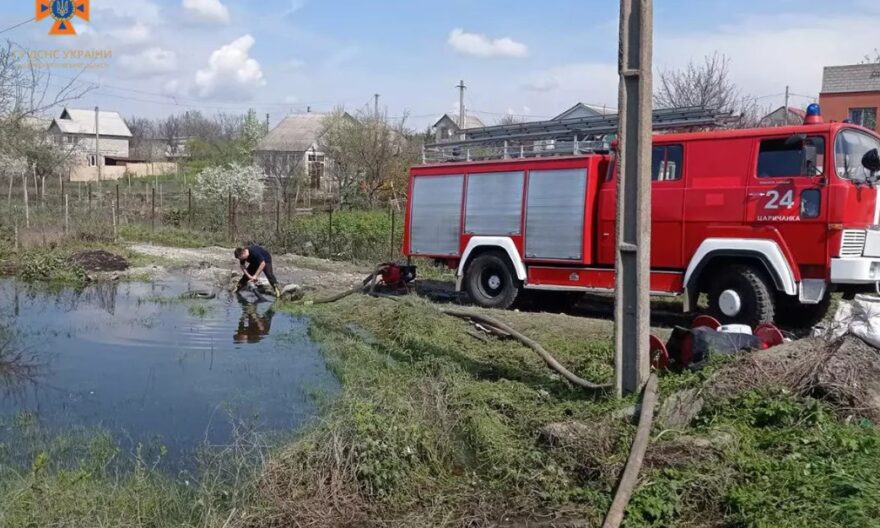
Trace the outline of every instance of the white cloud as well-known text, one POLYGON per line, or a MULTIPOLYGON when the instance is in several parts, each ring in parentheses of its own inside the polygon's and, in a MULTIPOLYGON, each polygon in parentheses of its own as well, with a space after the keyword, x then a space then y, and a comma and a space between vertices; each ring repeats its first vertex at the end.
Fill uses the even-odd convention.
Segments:
POLYGON ((137 22, 132 26, 108 31, 107 35, 119 42, 125 45, 132 45, 143 44, 151 40, 151 28, 142 22, 137 22))
POLYGON ((537 92, 550 92, 560 87, 560 84, 559 80, 551 76, 538 76, 524 83, 523 88, 530 91, 537 92))
POLYGON ((560 112, 578 102, 615 107, 617 102, 618 77, 616 64, 593 62, 585 62, 559 66, 535 72, 528 77, 529 79, 523 87, 526 91, 540 92, 540 103, 538 107, 545 112, 560 112))
POLYGON ((287 67, 292 70, 297 70, 302 68, 307 64, 304 60, 296 58, 292 58, 286 62, 287 67))
POLYGON ((478 33, 469 33, 457 28, 450 33, 447 43, 458 53, 483 58, 505 57, 522 58, 528 56, 528 50, 527 46, 508 37, 493 39, 478 33))
POLYGON ((163 49, 159 47, 151 47, 136 54, 121 56, 119 60, 120 65, 133 75, 144 77, 153 76, 173 72, 177 67, 177 56, 175 52, 163 49))
POLYGON ((98 12, 102 11, 111 13, 116 17, 151 24, 160 22, 160 7, 155 3, 148 0, 92 0, 91 5, 91 9, 98 12))
POLYGON ((174 97, 182 95, 183 90, 181 88, 180 80, 172 79, 167 81, 162 85, 161 89, 161 93, 167 96, 174 97))
POLYGON ((219 0, 183 0, 183 7, 188 15, 197 20, 204 22, 229 24, 230 20, 230 14, 228 8, 219 0))
MULTIPOLYGON (((757 17, 746 17, 722 27, 685 33, 657 34, 655 40, 655 75, 667 69, 681 67, 691 60, 697 62, 716 51, 730 58, 730 74, 733 81, 746 93, 757 96, 784 92, 785 86, 789 85, 793 91, 809 95, 817 95, 821 88, 822 67, 826 65, 854 64, 860 61, 876 47, 876 19, 858 13, 828 16, 782 13, 757 17)), ((773 104, 782 104, 779 97, 773 104)))
POLYGON ((292 16, 302 9, 306 5, 306 0, 290 0, 290 7, 284 12, 284 16, 292 16))
POLYGON ((195 78, 195 84, 199 96, 206 98, 221 96, 231 97, 242 96, 250 96, 254 89, 266 84, 260 64, 248 54, 256 41, 251 35, 247 34, 230 43, 223 46, 213 52, 210 57, 208 67, 197 71, 195 78))
POLYGON ((299 101, 298 97, 290 95, 284 97, 284 103, 289 104, 295 104, 299 101))

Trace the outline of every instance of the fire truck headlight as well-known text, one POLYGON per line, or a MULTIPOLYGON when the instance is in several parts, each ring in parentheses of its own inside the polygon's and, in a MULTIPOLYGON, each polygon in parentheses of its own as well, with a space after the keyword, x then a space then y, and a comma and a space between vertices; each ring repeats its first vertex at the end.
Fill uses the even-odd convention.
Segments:
POLYGON ((873 280, 878 278, 879 276, 880 278, 880 262, 873 262, 870 267, 869 274, 869 278, 873 280))

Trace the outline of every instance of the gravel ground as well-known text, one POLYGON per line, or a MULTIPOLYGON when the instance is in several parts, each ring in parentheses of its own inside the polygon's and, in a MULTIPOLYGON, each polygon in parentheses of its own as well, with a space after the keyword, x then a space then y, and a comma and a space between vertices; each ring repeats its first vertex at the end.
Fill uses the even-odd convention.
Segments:
MULTIPOLYGON (((128 247, 133 253, 159 259, 163 264, 128 269, 124 274, 141 277, 158 277, 170 271, 188 276, 208 288, 229 287, 240 275, 239 266, 233 257, 231 248, 211 247, 193 249, 144 244, 136 244, 128 247)), ((296 284, 307 290, 334 291, 348 289, 366 276, 371 271, 356 265, 288 254, 272 256, 276 275, 281 285, 296 284)))

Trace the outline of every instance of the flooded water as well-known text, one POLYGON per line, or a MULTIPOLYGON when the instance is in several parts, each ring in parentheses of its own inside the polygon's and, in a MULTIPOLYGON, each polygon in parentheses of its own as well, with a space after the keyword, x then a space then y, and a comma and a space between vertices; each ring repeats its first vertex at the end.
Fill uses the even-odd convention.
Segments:
POLYGON ((213 300, 179 300, 190 286, 182 279, 156 283, 126 283, 93 285, 82 291, 67 290, 49 294, 10 280, 0 282, 0 321, 14 332, 15 368, 0 369, 0 420, 27 414, 51 432, 73 427, 98 428, 111 431, 124 447, 160 443, 172 453, 185 453, 204 445, 229 444, 237 424, 269 432, 295 429, 315 414, 318 401, 335 393, 339 386, 307 334, 308 321, 273 311, 271 303, 251 303, 254 297, 245 298, 225 293, 213 300))

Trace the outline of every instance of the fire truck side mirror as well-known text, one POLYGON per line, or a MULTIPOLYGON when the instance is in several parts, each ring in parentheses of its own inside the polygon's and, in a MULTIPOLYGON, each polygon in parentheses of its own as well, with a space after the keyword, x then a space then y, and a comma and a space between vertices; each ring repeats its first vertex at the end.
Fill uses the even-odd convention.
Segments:
POLYGON ((880 172, 880 154, 878 154, 878 150, 875 148, 868 151, 863 155, 862 159, 862 163, 863 167, 872 173, 880 172))

